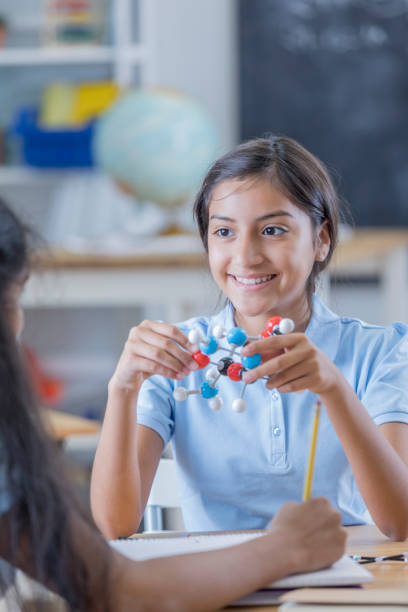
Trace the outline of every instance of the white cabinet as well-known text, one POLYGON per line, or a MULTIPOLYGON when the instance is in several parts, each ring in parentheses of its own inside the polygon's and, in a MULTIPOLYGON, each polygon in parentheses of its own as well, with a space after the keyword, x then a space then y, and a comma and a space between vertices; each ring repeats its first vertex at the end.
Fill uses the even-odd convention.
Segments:
MULTIPOLYGON (((140 66, 140 85, 151 84, 154 71, 154 61, 149 39, 153 30, 153 17, 154 3, 147 0, 109 0, 106 11, 106 18, 111 30, 111 42, 107 45, 91 44, 87 45, 55 46, 51 45, 37 46, 6 46, 0 49, 0 67, 9 66, 44 66, 52 64, 66 65, 104 63, 112 64, 112 79, 125 88, 133 83, 132 70, 135 65, 140 66), (138 25, 138 40, 133 40, 134 20, 138 25)), ((10 28, 13 28, 13 12, 12 8, 15 3, 10 0, 3 0, 1 12, 6 18, 10 15, 10 28)), ((36 5, 36 13, 41 16, 42 0, 35 0, 30 4, 32 9, 36 5)))

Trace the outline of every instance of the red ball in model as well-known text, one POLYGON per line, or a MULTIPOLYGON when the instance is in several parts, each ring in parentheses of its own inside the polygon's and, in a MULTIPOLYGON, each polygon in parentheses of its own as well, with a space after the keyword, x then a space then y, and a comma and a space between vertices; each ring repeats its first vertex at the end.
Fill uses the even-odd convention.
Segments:
POLYGON ((199 369, 201 369, 205 367, 210 363, 210 359, 207 355, 202 353, 201 351, 198 351, 191 356, 195 360, 199 367, 199 369))
POLYGON ((243 365, 240 363, 236 363, 234 362, 229 366, 227 370, 227 374, 230 379, 234 381, 241 381, 242 371, 244 369, 243 365))
POLYGON ((278 316, 274 316, 270 318, 269 318, 267 322, 267 327, 265 328, 271 332, 269 333, 273 333, 274 329, 275 326, 279 325, 282 319, 282 317, 278 316))

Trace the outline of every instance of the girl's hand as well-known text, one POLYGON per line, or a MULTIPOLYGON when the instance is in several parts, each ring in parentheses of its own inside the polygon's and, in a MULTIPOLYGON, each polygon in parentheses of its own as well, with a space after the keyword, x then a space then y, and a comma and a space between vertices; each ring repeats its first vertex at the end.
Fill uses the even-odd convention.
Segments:
POLYGON ((319 395, 333 391, 339 383, 341 375, 339 371, 323 351, 319 349, 302 333, 293 333, 285 335, 274 336, 251 342, 240 351, 243 356, 248 356, 259 352, 262 357, 262 364, 255 368, 244 373, 243 380, 248 383, 263 377, 268 377, 267 388, 271 389, 275 388, 282 393, 303 391, 307 389, 319 395))
POLYGON ((198 348, 191 344, 188 339, 175 325, 146 320, 131 329, 115 371, 109 385, 122 389, 136 389, 146 379, 155 374, 161 375, 166 377, 180 380, 199 367, 191 356, 198 348))
POLYGON ((310 571, 329 566, 344 553, 346 538, 346 532, 341 526, 341 515, 333 508, 328 500, 324 498, 312 498, 301 504, 290 502, 285 503, 280 509, 268 527, 269 532, 276 532, 285 538, 285 550, 292 551, 293 572, 310 571))

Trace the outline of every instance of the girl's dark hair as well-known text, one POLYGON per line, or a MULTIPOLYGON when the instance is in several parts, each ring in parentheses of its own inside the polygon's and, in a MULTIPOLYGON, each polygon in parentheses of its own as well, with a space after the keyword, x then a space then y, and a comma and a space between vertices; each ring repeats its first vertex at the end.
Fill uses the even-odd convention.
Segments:
POLYGON ((1 493, 10 503, 10 509, 0 516, 0 555, 13 565, 28 568, 30 575, 62 596, 71 610, 108 610, 109 548, 78 505, 67 483, 59 451, 54 441, 48 435, 25 372, 17 343, 10 328, 5 306, 8 290, 29 265, 29 251, 26 228, 6 205, 0 199, 0 433, 0 469, 5 482, 1 493))
POLYGON ((12 283, 16 281, 20 274, 28 267, 29 259, 29 251, 28 230, 12 211, 8 208, 4 202, 0 200, 0 299, 4 301, 4 294, 12 283))
POLYGON ((204 247, 208 251, 209 206, 214 188, 223 181, 229 179, 245 180, 252 177, 264 178, 288 197, 291 202, 303 210, 311 220, 314 229, 326 221, 330 239, 330 250, 324 262, 315 262, 309 278, 307 287, 309 299, 314 291, 317 276, 328 264, 338 241, 339 206, 338 197, 324 164, 294 140, 286 137, 270 135, 264 138, 258 138, 243 143, 216 161, 209 170, 197 195, 194 205, 194 215, 204 247))

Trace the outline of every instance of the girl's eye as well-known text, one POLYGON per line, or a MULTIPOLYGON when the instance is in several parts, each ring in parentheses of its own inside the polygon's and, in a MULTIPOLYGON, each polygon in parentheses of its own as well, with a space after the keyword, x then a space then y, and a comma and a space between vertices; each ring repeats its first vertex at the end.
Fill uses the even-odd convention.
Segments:
POLYGON ((221 237, 227 237, 231 235, 231 230, 230 230, 227 228, 220 228, 214 232, 215 234, 221 237))
POLYGON ((286 230, 285 229, 274 226, 267 226, 263 231, 264 234, 267 235, 276 236, 281 234, 286 233, 286 230))

